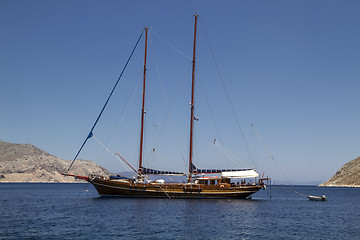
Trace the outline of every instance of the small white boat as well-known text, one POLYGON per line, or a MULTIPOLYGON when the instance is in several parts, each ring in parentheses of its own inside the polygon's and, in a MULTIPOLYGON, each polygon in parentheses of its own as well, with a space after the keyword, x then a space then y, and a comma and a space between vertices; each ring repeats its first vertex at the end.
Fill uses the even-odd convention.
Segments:
POLYGON ((326 199, 327 199, 325 195, 320 196, 316 196, 308 195, 306 196, 310 199, 308 200, 317 201, 326 201, 326 199))

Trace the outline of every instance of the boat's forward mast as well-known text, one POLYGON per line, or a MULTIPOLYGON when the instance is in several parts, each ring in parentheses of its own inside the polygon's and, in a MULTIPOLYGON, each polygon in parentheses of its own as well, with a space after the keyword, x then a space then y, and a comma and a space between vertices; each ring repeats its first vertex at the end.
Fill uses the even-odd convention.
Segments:
POLYGON ((146 27, 145 30, 145 48, 144 59, 143 78, 143 88, 142 101, 141 120, 141 124, 140 141, 139 160, 139 164, 138 173, 141 174, 143 166, 142 165, 143 151, 143 147, 144 127, 144 122, 145 112, 145 107, 146 79, 146 75, 147 67, 146 69, 147 57, 147 49, 148 29, 150 28, 146 27))

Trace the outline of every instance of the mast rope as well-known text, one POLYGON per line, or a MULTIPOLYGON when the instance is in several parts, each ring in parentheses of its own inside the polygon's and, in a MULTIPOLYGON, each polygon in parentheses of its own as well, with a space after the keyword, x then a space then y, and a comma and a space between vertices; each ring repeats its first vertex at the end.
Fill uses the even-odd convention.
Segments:
POLYGON ((201 166, 201 164, 205 162, 206 164, 207 162, 207 161, 203 159, 208 159, 208 156, 213 153, 212 152, 211 150, 215 147, 213 145, 215 144, 211 143, 210 143, 207 148, 208 149, 205 149, 200 157, 196 158, 196 166, 201 166))
POLYGON ((184 53, 178 49, 176 48, 168 42, 165 40, 157 33, 153 30, 152 31, 156 37, 157 37, 167 45, 174 50, 185 57, 186 58, 191 61, 193 61, 193 59, 192 58, 188 56, 184 53))
MULTIPOLYGON (((253 123, 252 125, 252 129, 253 127, 254 131, 263 145, 269 156, 274 162, 276 166, 284 177, 285 179, 288 183, 290 182, 288 178, 273 156, 269 150, 268 146, 266 144, 263 140, 261 136, 257 130, 256 129, 253 123)), ((307 197, 308 195, 303 194, 296 191, 296 190, 292 190, 298 195, 307 197)), ((290 187, 295 188, 295 186, 291 184, 286 184, 290 187)), ((288 191, 290 191, 289 189, 288 191)))
POLYGON ((256 129, 254 125, 255 124, 252 124, 252 128, 253 128, 255 133, 258 137, 260 141, 263 145, 270 158, 272 159, 277 167, 281 173, 285 178, 289 183, 289 180, 286 175, 278 164, 277 162, 271 153, 268 147, 257 130, 256 129))
POLYGON ((228 159, 232 160, 236 167, 237 165, 238 167, 238 163, 239 161, 242 162, 247 168, 248 166, 248 164, 237 157, 227 149, 225 147, 217 138, 215 145, 218 149, 222 151, 227 157, 228 159))
MULTIPOLYGON (((175 104, 177 101, 179 97, 181 92, 183 89, 185 85, 186 79, 187 81, 187 76, 189 72, 189 70, 188 70, 184 77, 183 81, 181 85, 176 94, 175 98, 170 106, 169 110, 168 111, 164 121, 159 132, 157 137, 156 138, 154 142, 154 148, 156 148, 160 140, 160 138, 167 122, 174 108, 175 104)), ((150 157, 149 160, 151 160, 150 157)), ((163 146, 165 146, 164 144, 163 146)), ((150 153, 149 154, 150 156, 150 153)))
POLYGON ((115 84, 111 92, 102 109, 94 124, 85 140, 84 141, 76 155, 70 165, 67 171, 69 171, 73 164, 83 148, 87 141, 87 140, 93 136, 93 131, 99 120, 109 101, 123 74, 134 53, 143 34, 145 29, 144 29, 140 35, 129 57, 124 67, 115 84))
POLYGON ((151 36, 151 34, 149 34, 150 46, 150 48, 153 54, 155 62, 155 67, 157 74, 158 79, 159 79, 161 91, 166 107, 167 111, 169 108, 167 100, 165 93, 164 87, 163 84, 164 86, 161 76, 160 78, 160 73, 159 68, 157 63, 157 59, 154 48, 151 36))
MULTIPOLYGON (((247 163, 243 161, 229 150, 223 145, 219 139, 214 139, 209 148, 215 148, 223 154, 225 158, 231 161, 232 165, 236 168, 240 168, 239 166, 239 162, 243 163, 245 167, 245 168, 249 168, 247 163)), ((199 159, 198 164, 201 164, 207 155, 206 153, 210 153, 209 149, 203 156, 199 159)), ((223 166, 222 168, 227 168, 223 166)))
POLYGON ((109 148, 108 148, 98 139, 94 136, 93 135, 94 140, 102 147, 104 148, 106 152, 107 152, 115 159, 116 159, 122 163, 126 170, 134 177, 135 177, 129 169, 129 166, 125 165, 124 162, 117 158, 116 158, 117 154, 112 152, 109 148))
POLYGON ((220 80, 225 92, 225 94, 229 103, 231 109, 234 116, 244 142, 248 152, 250 158, 254 161, 254 158, 250 150, 250 148, 243 131, 242 129, 238 115, 236 113, 235 108, 232 101, 228 90, 225 84, 225 82, 215 57, 214 51, 213 51, 211 46, 207 35, 205 29, 204 24, 203 26, 202 22, 200 18, 200 23, 202 27, 203 32, 212 57, 216 67, 217 72, 219 76, 220 80))
MULTIPOLYGON (((117 131, 122 124, 125 118, 126 113, 127 113, 131 103, 132 103, 133 100, 136 92, 139 87, 140 83, 142 79, 142 76, 139 76, 138 80, 136 84, 130 97, 127 102, 123 111, 118 119, 116 126, 113 129, 113 131, 111 131, 111 134, 107 143, 106 146, 109 146, 112 142, 115 136, 115 132, 117 132, 117 131)), ((98 160, 102 159, 104 152, 105 154, 105 148, 104 151, 101 155, 98 160)))
POLYGON ((206 102, 209 109, 212 120, 216 131, 217 138, 221 137, 220 136, 220 132, 215 120, 215 116, 213 110, 212 110, 210 102, 205 88, 201 81, 201 79, 198 80, 198 81, 200 84, 202 90, 203 90, 206 102))
POLYGON ((309 195, 302 194, 296 191, 294 191, 295 193, 301 196, 303 196, 307 197, 309 195))
POLYGON ((170 200, 171 198, 165 190, 164 192, 164 189, 159 185, 157 185, 164 193, 170 200))

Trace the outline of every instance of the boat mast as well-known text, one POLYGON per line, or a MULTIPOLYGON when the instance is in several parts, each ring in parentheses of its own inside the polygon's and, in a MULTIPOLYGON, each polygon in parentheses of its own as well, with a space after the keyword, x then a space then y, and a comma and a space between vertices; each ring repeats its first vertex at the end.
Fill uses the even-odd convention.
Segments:
POLYGON ((190 141, 189 160, 189 169, 188 182, 191 182, 192 172, 192 168, 193 144, 193 131, 194 125, 193 127, 194 117, 194 96, 195 76, 195 65, 196 41, 197 19, 198 15, 194 15, 195 19, 194 30, 194 37, 193 52, 192 71, 192 82, 191 101, 191 110, 190 129, 190 141))
POLYGON ((147 43, 148 33, 148 29, 146 26, 145 31, 145 48, 144 61, 143 80, 143 87, 142 104, 141 123, 140 143, 139 165, 139 171, 138 171, 141 175, 142 165, 143 147, 143 142, 144 128, 144 124, 145 106, 145 92, 146 74, 147 68, 146 70, 147 52, 147 43))

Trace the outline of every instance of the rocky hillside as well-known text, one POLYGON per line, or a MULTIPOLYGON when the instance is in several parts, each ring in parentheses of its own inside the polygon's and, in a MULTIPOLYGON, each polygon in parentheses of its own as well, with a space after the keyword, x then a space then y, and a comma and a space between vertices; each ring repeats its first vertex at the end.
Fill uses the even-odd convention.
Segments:
MULTIPOLYGON (((76 180, 72 177, 66 177, 61 175, 61 173, 65 172, 70 165, 71 161, 60 159, 30 144, 17 144, 4 142, 0 140, 0 182, 78 182, 82 180, 76 180)), ((69 173, 80 175, 85 175, 93 174, 105 176, 110 174, 108 171, 95 163, 90 161, 80 160, 77 159, 69 173)))
POLYGON ((357 158, 347 163, 340 168, 331 179, 326 182, 321 184, 320 186, 332 186, 353 187, 360 187, 360 157, 357 158))

